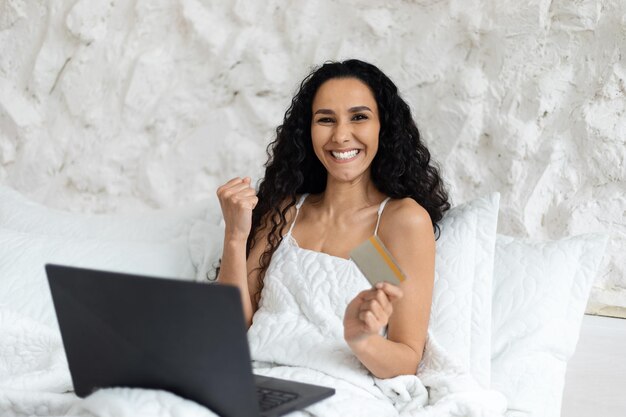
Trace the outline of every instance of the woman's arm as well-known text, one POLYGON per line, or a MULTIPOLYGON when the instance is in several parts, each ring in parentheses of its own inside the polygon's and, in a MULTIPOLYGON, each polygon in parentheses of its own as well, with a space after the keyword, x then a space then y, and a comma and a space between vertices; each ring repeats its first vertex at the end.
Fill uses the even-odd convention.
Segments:
POLYGON ((376 288, 362 292, 349 304, 344 321, 344 333, 347 343, 362 363, 378 378, 388 378, 404 374, 415 374, 423 353, 428 326, 434 281, 435 242, 431 220, 426 210, 410 199, 404 199, 388 205, 381 220, 379 235, 394 257, 408 278, 397 287, 387 283, 381 288, 376 288), (388 326, 386 339, 378 334, 386 324, 388 326))
POLYGON ((252 323, 252 317, 256 309, 254 305, 250 284, 247 279, 246 242, 241 243, 240 241, 230 239, 229 237, 225 236, 224 245, 219 274, 217 281, 222 284, 227 284, 236 286, 240 290, 246 328, 249 328, 252 323))
MULTIPOLYGON (((252 211, 258 201, 255 191, 250 185, 250 177, 243 178, 235 178, 218 188, 217 192, 225 223, 225 230, 224 243, 219 275, 217 281, 222 284, 234 285, 240 289, 246 328, 249 328, 252 322, 252 317, 257 308, 254 298, 258 286, 255 274, 247 271, 254 271, 255 267, 251 265, 253 258, 259 260, 259 256, 250 256, 246 260, 246 245, 251 226, 252 211)), ((255 245, 254 252, 258 252, 258 248, 263 245, 255 245)))

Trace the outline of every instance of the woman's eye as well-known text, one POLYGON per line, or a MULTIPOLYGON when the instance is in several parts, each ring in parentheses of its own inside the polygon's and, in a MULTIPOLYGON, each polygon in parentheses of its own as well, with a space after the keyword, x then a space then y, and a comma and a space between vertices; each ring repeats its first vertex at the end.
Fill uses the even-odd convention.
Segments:
POLYGON ((362 114, 357 114, 353 116, 353 120, 365 120, 369 118, 366 115, 362 114))
POLYGON ((318 123, 330 123, 334 120, 332 118, 324 117, 326 118, 322 118, 318 119, 318 123))

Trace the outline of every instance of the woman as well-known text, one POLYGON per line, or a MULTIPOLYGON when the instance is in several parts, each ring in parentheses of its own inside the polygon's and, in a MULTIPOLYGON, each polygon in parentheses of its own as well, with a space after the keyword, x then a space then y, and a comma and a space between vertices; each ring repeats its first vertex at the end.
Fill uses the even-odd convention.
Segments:
POLYGON ((331 274, 329 286, 357 281, 361 289, 345 306, 336 300, 328 306, 339 309, 343 325, 343 343, 371 374, 381 379, 407 374, 415 374, 424 349, 433 291, 436 224, 448 208, 447 195, 437 169, 430 162, 430 154, 422 143, 408 106, 400 97, 393 82, 375 66, 358 60, 325 63, 304 79, 268 149, 269 159, 257 194, 250 184, 250 178, 233 178, 217 190, 225 222, 225 241, 218 277, 220 283, 236 285, 241 290, 247 327, 257 323, 256 311, 264 304, 264 283, 282 267, 275 265, 278 251, 288 251, 293 266, 288 277, 296 276, 302 286, 317 281, 316 269, 302 266, 301 258, 314 256, 310 263, 329 262, 336 266, 337 274, 331 274), (389 283, 371 288, 357 269, 348 259, 350 252, 373 234, 378 235, 390 251, 407 277, 398 287, 389 283))

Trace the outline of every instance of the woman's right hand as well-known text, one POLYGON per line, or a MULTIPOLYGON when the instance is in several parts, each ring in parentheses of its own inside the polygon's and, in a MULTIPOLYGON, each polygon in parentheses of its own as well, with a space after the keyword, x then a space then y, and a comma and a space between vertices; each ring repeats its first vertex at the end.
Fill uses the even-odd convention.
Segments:
POLYGON ((250 185, 251 181, 250 177, 241 178, 237 177, 232 179, 217 189, 217 193, 225 223, 225 235, 226 239, 246 242, 251 229, 252 217, 252 212, 258 201, 255 190, 250 185))

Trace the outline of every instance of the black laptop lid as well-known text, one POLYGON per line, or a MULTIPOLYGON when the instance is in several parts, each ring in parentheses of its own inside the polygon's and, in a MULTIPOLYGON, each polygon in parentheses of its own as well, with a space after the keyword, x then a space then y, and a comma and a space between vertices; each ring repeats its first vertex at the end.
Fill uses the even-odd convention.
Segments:
POLYGON ((118 386, 163 389, 205 405, 221 416, 259 416, 239 289, 235 287, 139 276, 55 265, 46 265, 46 269, 75 391, 78 396, 87 396, 97 388, 118 386))

